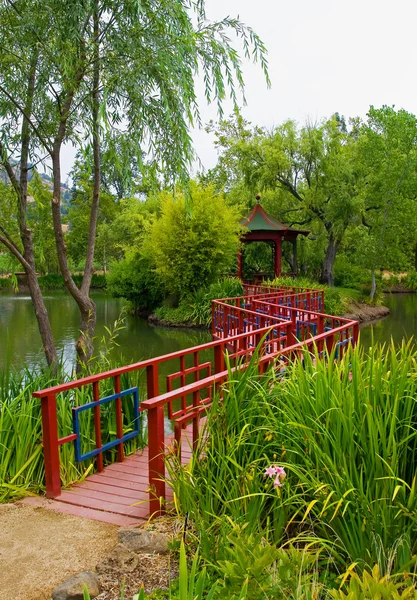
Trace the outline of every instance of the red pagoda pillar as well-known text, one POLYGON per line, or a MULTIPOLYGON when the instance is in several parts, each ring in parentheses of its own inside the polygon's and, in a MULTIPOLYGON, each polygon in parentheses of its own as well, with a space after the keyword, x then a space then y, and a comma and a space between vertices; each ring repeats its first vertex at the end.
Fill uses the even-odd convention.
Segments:
POLYGON ((274 245, 275 250, 274 255, 274 277, 280 277, 281 273, 281 238, 277 238, 274 245))

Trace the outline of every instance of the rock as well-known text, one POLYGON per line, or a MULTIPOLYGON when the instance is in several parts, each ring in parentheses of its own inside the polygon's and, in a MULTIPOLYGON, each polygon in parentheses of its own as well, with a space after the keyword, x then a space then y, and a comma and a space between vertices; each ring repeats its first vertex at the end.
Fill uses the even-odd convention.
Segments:
POLYGON ((69 578, 65 581, 52 592, 52 600, 83 600, 84 596, 84 585, 87 589, 92 599, 98 596, 100 592, 98 578, 92 571, 85 571, 69 578))
POLYGON ((18 507, 16 504, 12 503, 3 503, 5 504, 0 504, 0 512, 4 512, 3 511, 17 509, 18 507))
POLYGON ((99 563, 97 564, 96 569, 97 573, 102 574, 111 571, 126 573, 133 572, 137 567, 139 563, 140 557, 122 544, 118 544, 110 554, 99 563))
POLYGON ((120 528, 118 534, 119 542, 131 551, 150 554, 153 553, 166 553, 169 551, 168 544, 170 540, 170 535, 156 531, 148 531, 141 528, 120 528))

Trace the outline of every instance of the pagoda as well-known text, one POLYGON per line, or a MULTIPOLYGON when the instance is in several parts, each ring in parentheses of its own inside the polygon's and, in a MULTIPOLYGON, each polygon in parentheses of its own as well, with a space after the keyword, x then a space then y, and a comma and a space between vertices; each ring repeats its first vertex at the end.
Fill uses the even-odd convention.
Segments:
MULTIPOLYGON (((260 203, 260 196, 257 194, 255 206, 248 215, 239 222, 246 230, 241 238, 241 242, 245 245, 254 242, 265 242, 271 245, 273 249, 274 261, 274 278, 279 277, 281 272, 282 242, 287 241, 292 242, 294 258, 296 255, 296 242, 298 234, 306 236, 311 232, 304 230, 296 229, 282 223, 277 220, 266 212, 260 203)), ((243 279, 243 249, 240 249, 238 254, 237 269, 237 274, 240 279, 243 279)), ((298 261, 295 260, 295 266, 298 261)))

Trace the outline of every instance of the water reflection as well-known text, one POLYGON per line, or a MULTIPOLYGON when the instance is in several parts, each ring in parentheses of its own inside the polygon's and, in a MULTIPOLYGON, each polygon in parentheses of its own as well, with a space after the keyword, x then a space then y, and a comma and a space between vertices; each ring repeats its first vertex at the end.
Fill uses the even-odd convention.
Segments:
POLYGON ((361 329, 361 342, 365 347, 369 347, 373 343, 389 343, 392 338, 395 344, 400 344, 403 339, 408 339, 417 334, 417 294, 407 293, 399 294, 385 294, 383 302, 390 310, 390 315, 382 320, 369 324, 365 324, 361 329))
MULTIPOLYGON (((0 370, 8 365, 18 369, 24 367, 34 368, 45 363, 39 334, 31 300, 27 294, 0 293, 0 370)), ((164 328, 150 326, 146 320, 137 317, 127 316, 124 329, 120 333, 117 340, 119 347, 114 347, 109 357, 117 361, 123 360, 127 364, 192 346, 205 343, 211 340, 209 332, 204 330, 164 328)), ((52 330, 56 340, 58 350, 69 371, 72 367, 75 359, 75 343, 79 330, 79 315, 77 306, 72 297, 62 292, 54 292, 45 297, 45 302, 51 322, 52 330)), ((111 328, 122 312, 124 301, 110 297, 103 293, 94 293, 92 297, 96 303, 97 309, 96 347, 98 347, 107 327, 111 328)))

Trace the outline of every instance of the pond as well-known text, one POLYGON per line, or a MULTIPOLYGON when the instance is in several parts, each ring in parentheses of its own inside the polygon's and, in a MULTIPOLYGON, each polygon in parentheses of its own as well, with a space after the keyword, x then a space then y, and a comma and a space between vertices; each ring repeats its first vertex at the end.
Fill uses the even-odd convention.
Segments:
POLYGON ((386 294, 382 303, 390 309, 390 315, 383 319, 371 324, 364 324, 361 328, 361 341, 364 346, 368 347, 376 343, 389 343, 392 338, 395 344, 400 344, 403 338, 408 339, 417 334, 417 294, 411 293, 397 293, 393 294, 386 294))
MULTIPOLYGON (((6 292, 0 294, 0 371, 8 365, 18 369, 25 366, 33 368, 43 363, 44 359, 39 335, 30 297, 26 294, 14 294, 6 292)), ((207 330, 158 327, 152 326, 144 319, 128 315, 117 339, 119 346, 115 346, 111 349, 110 358, 119 361, 122 355, 124 365, 211 341, 211 335, 207 330)), ((373 342, 386 342, 393 338, 395 343, 399 343, 403 337, 408 338, 417 332, 417 294, 392 294, 386 296, 384 302, 391 310, 390 316, 376 323, 362 328, 361 333, 362 343, 368 347, 373 342)), ((48 292, 45 299, 58 349, 69 371, 74 362, 75 355, 74 342, 78 335, 79 320, 78 309, 72 298, 63 292, 48 292)), ((96 347, 100 346, 106 327, 111 328, 122 312, 124 300, 112 298, 104 293, 97 292, 92 294, 97 306, 97 320, 96 347)))
MULTIPOLYGON (((43 351, 31 300, 29 294, 0 293, 0 371, 8 365, 17 369, 24 367, 33 368, 44 363, 43 351)), ((207 330, 158 327, 151 326, 145 319, 128 315, 125 319, 124 327, 119 333, 117 340, 118 346, 114 345, 109 352, 109 358, 119 362, 123 356, 123 363, 127 364, 211 341, 211 335, 207 330)), ((73 298, 63 292, 48 292, 45 297, 45 302, 50 318, 59 353, 62 357, 69 372, 75 360, 75 343, 79 330, 79 312, 73 298)), ((125 302, 121 299, 117 299, 96 291, 92 295, 97 307, 97 325, 95 347, 99 348, 106 333, 105 327, 112 328, 115 322, 121 315, 125 302)))

